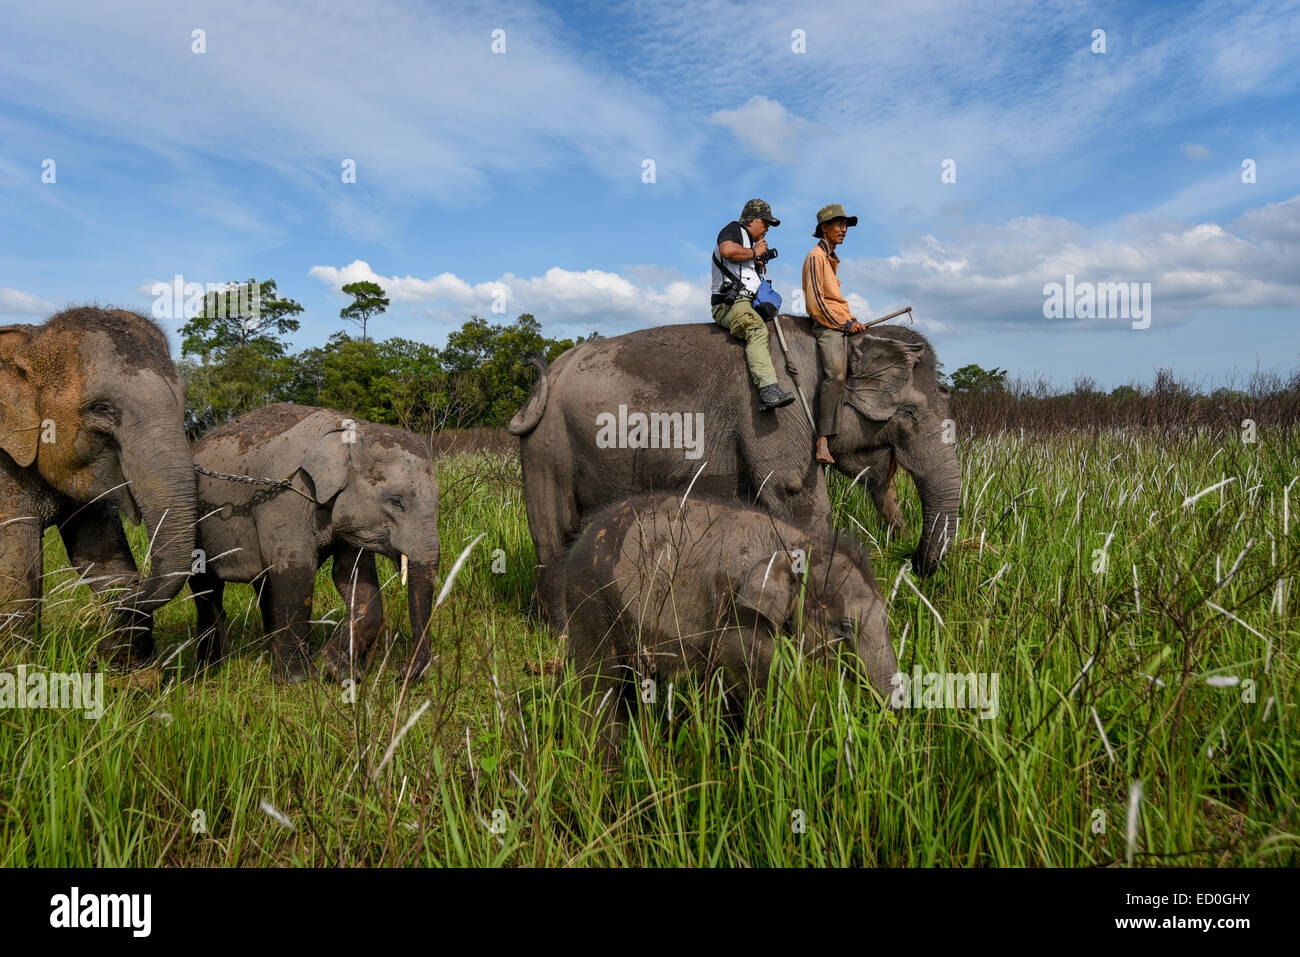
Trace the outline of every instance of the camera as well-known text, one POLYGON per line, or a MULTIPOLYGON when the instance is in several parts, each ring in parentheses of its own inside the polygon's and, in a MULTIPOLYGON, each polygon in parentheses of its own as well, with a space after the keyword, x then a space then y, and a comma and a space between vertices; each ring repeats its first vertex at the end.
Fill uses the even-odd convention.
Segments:
POLYGON ((778 257, 778 251, 774 248, 769 248, 765 253, 759 256, 755 257, 755 262, 765 265, 769 261, 778 257))

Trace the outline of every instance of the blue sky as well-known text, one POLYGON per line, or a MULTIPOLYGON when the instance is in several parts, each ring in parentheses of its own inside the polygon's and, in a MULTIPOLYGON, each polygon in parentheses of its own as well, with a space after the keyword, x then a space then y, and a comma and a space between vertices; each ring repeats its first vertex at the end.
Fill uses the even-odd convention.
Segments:
POLYGON ((0 49, 0 322, 36 322, 64 304, 94 301, 152 309, 151 284, 177 275, 202 283, 269 276, 306 307, 296 346, 317 344, 342 325, 340 284, 364 277, 380 282, 394 303, 371 331, 440 343, 473 312, 500 322, 532 311, 549 335, 616 334, 653 324, 707 320, 708 261, 714 236, 752 195, 767 199, 783 222, 768 238, 782 252, 770 275, 790 302, 818 206, 838 201, 861 218, 842 249, 842 285, 861 318, 910 304, 949 370, 971 361, 1066 383, 1084 374, 1109 387, 1167 368, 1206 383, 1300 364, 1300 4, 937 3, 919 0, 878 10, 860 4, 656 3, 612 4, 228 3, 46 3, 8 9, 0 49), (1135 330, 1125 318, 1045 319, 1043 286, 1070 274, 1080 283, 1151 283, 1151 327, 1135 330), (341 182, 343 160, 356 161, 356 183, 341 182), (55 160, 55 183, 41 182, 44 160, 55 160), (1255 183, 1241 181, 1245 159, 1255 162, 1255 183), (955 163, 956 182, 941 181, 945 159, 955 163), (505 53, 492 52, 494 30, 504 30, 505 53), (205 53, 194 53, 193 30, 204 30, 205 53), (1105 52, 1094 52, 1094 30, 1105 30, 1105 52))

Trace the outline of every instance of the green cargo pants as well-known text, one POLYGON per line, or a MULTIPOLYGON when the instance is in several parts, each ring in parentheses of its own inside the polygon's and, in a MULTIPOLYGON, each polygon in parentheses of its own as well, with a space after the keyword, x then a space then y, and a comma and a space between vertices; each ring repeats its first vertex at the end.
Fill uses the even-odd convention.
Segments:
POLYGON ((818 435, 830 437, 837 433, 838 413, 844 398, 848 359, 848 338, 841 330, 829 328, 814 321, 812 326, 819 356, 822 373, 818 397, 817 426, 818 435))
POLYGON ((745 354, 751 377, 756 387, 760 389, 777 382, 768 344, 768 334, 764 321, 754 310, 750 299, 738 299, 730 306, 724 303, 713 307, 712 312, 714 320, 725 328, 734 336, 746 341, 745 354))

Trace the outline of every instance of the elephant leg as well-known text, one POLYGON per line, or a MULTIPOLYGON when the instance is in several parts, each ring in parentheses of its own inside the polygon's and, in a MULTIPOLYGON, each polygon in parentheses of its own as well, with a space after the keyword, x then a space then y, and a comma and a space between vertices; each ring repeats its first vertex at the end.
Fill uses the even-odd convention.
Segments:
POLYGON ((320 661, 324 671, 340 681, 358 676, 363 670, 371 648, 383 629, 384 621, 381 590, 373 553, 348 546, 340 546, 333 553, 332 580, 345 605, 345 617, 321 652, 320 661))
POLYGON ((197 660, 200 667, 216 664, 224 658, 227 648, 227 638, 223 600, 225 582, 213 575, 201 574, 190 577, 190 585, 197 611, 198 623, 197 660))
POLYGON ((260 597, 265 632, 271 641, 272 659, 272 675, 275 680, 290 684, 301 682, 310 675, 311 665, 308 649, 316 568, 309 566, 283 568, 274 567, 266 574, 260 597))
POLYGON ((571 484, 557 480, 553 473, 547 473, 545 482, 538 482, 533 500, 538 502, 538 509, 528 509, 530 528, 536 549, 538 565, 537 594, 554 635, 561 636, 568 632, 568 619, 564 596, 564 577, 563 568, 566 556, 568 538, 580 530, 580 516, 571 484), (535 513, 540 516, 535 523, 533 518, 535 513))
POLYGON ((580 674, 579 678, 580 700, 582 709, 580 723, 584 740, 592 743, 603 767, 607 772, 617 770, 619 755, 626 727, 629 704, 626 679, 611 676, 606 669, 612 667, 609 661, 580 674))
MULTIPOLYGON (((117 509, 83 506, 59 526, 66 547, 70 564, 86 577, 91 588, 99 596, 116 600, 116 593, 135 590, 142 582, 117 509)), ((133 608, 129 598, 115 602, 108 629, 96 649, 100 658, 118 667, 136 667, 152 659, 154 653, 153 618, 152 613, 133 608)))
POLYGON ((27 646, 34 644, 37 628, 43 576, 42 524, 36 517, 14 517, 0 510, 0 639, 0 650, 4 650, 15 638, 19 644, 27 646))
POLYGON ((568 647, 568 659, 573 665, 579 689, 580 726, 583 741, 590 743, 606 771, 617 770, 619 755, 636 687, 627 677, 633 674, 631 656, 619 651, 604 613, 594 605, 585 602, 575 612, 568 647))
POLYGON ((880 514, 895 534, 901 538, 909 537, 908 530, 900 508, 894 484, 898 460, 891 449, 888 455, 887 473, 883 476, 868 478, 868 487, 873 503, 880 514))

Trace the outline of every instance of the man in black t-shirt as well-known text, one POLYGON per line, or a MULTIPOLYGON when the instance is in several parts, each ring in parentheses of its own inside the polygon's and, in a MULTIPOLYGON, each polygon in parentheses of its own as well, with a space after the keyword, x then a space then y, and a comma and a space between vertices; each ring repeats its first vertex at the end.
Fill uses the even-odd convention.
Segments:
POLYGON ((751 377, 759 391, 760 407, 764 412, 793 403, 795 396, 778 385, 768 345, 768 333, 763 320, 753 308, 752 301, 759 287, 762 264, 759 260, 767 250, 765 236, 769 226, 778 226, 780 221, 773 216, 770 205, 757 198, 746 203, 738 220, 727 224, 718 235, 712 266, 711 303, 713 319, 733 335, 746 341, 745 354, 751 377))

